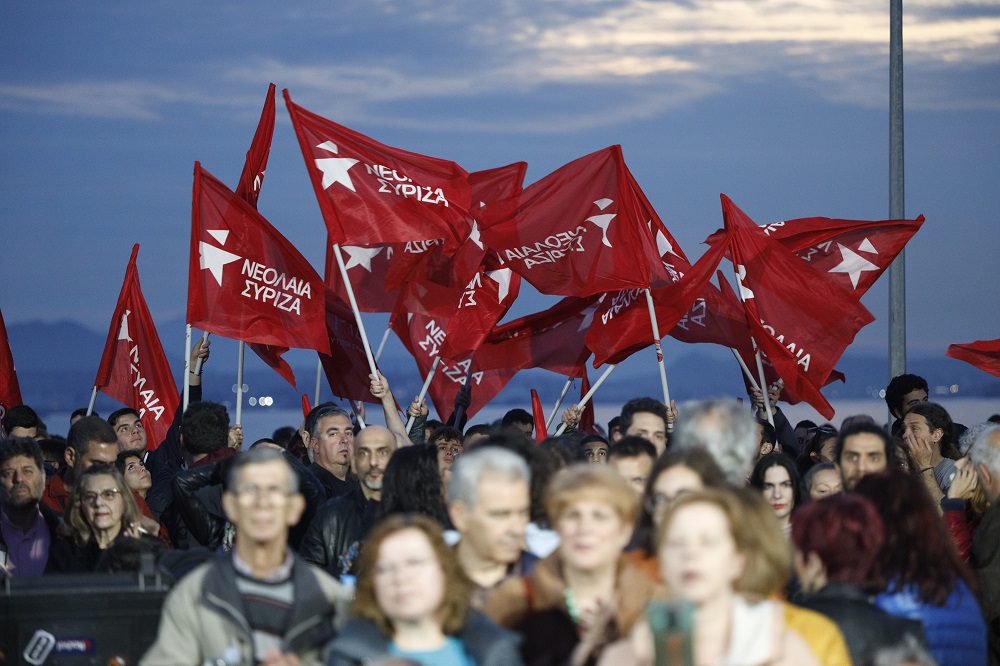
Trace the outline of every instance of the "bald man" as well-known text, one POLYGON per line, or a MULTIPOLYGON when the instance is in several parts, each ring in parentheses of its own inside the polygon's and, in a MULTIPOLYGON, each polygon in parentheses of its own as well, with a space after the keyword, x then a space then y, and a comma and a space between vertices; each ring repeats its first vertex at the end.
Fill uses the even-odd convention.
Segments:
POLYGON ((307 531, 300 548, 300 555, 307 561, 317 565, 339 578, 345 574, 351 574, 365 536, 375 521, 381 494, 384 471, 397 445, 397 437, 384 426, 370 425, 356 436, 352 464, 356 480, 346 495, 328 500, 321 506, 307 531))

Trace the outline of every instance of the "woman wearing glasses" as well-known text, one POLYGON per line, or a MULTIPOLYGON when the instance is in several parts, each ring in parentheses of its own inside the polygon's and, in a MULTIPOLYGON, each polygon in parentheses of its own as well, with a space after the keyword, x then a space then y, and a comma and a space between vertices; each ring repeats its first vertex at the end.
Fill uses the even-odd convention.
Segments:
POLYGON ((63 523, 51 543, 47 572, 85 572, 94 570, 101 555, 119 536, 139 537, 142 533, 140 523, 141 515, 129 489, 120 473, 112 465, 96 464, 81 474, 71 492, 63 523))

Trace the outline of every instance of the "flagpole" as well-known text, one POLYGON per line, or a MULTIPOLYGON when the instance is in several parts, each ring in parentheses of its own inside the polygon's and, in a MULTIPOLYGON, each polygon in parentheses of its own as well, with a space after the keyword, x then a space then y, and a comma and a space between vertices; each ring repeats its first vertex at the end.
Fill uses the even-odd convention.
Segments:
MULTIPOLYGON (((194 374, 200 375, 202 368, 203 358, 199 356, 194 369, 194 374)), ((207 342, 210 335, 210 332, 204 331, 201 339, 202 343, 207 342)))
POLYGON ((318 356, 315 384, 315 390, 314 394, 313 407, 318 406, 320 398, 322 370, 322 361, 318 356))
POLYGON ((241 425, 243 391, 244 357, 245 343, 241 340, 238 345, 238 359, 236 397, 236 416, 235 425, 241 425))
POLYGON ((760 390, 760 387, 743 359, 736 349, 730 347, 730 349, 734 355, 743 372, 745 377, 754 389, 760 390))
POLYGON ((770 400, 762 364, 761 354, 759 348, 756 348, 756 342, 752 339, 756 349, 755 356, 758 373, 762 389, 759 388, 763 396, 766 417, 769 424, 774 427, 773 417, 771 413, 770 400))
MULTIPOLYGON (((609 364, 602 374, 592 386, 588 392, 584 395, 576 406, 582 410, 582 409, 591 399, 598 389, 616 367, 616 364, 609 364)), ((561 423, 554 436, 559 436, 566 430, 566 422, 561 423)))
POLYGON ((186 411, 189 403, 190 381, 190 356, 191 344, 192 328, 190 324, 186 324, 185 339, 184 365, 183 384, 182 413, 186 411))
POLYGON ((389 337, 391 331, 391 327, 387 326, 379 345, 375 354, 375 361, 377 362, 380 358, 383 352, 385 346, 389 337))
MULTIPOLYGON (((435 356, 434 361, 418 395, 417 400, 418 404, 422 403, 426 395, 437 368, 440 363, 440 356, 435 356)), ((416 417, 410 415, 406 425, 406 431, 408 434, 416 417)))
POLYGON ((356 300, 353 288, 344 262, 339 244, 333 244, 332 248, 343 280, 345 289, 358 327, 363 346, 369 365, 372 376, 378 377, 378 370, 375 363, 358 306, 356 300))
POLYGON ((349 401, 352 406, 352 410, 357 420, 357 422, 361 429, 365 429, 367 427, 359 409, 360 401, 349 401))
MULTIPOLYGON (((750 338, 755 354, 755 358, 760 381, 760 385, 756 387, 762 393, 767 419, 770 425, 774 427, 773 417, 771 413, 770 403, 765 376, 763 370, 761 356, 759 348, 754 337, 751 332, 750 338)), ((735 263, 733 263, 733 268, 737 281, 737 285, 740 287, 739 294, 740 303, 745 305, 744 290, 739 272, 735 263)), ((737 357, 741 363, 741 367, 746 367, 737 353, 737 357)))
POLYGON ((664 403, 669 407, 670 403, 670 398, 660 337, 657 324, 653 299, 650 290, 646 287, 645 292, 652 330, 654 346, 656 351, 659 373, 662 387, 664 403))
POLYGON ((546 420, 545 424, 547 429, 550 427, 551 422, 557 413, 559 408, 561 405, 564 398, 567 394, 569 389, 574 381, 574 377, 568 377, 555 404, 546 420))
POLYGON ((98 386, 94 385, 88 407, 86 415, 88 416, 92 415, 94 406, 96 399, 97 387, 98 386))

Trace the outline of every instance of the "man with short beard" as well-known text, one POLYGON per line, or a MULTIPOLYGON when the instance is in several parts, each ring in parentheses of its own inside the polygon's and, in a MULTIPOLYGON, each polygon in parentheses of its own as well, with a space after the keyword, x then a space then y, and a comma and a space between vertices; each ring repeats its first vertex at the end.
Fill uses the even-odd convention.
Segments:
POLYGON ((353 467, 357 480, 345 495, 328 500, 321 506, 307 531, 300 548, 300 555, 308 562, 318 565, 337 577, 351 573, 364 538, 375 522, 381 497, 383 473, 396 447, 396 438, 390 430, 382 426, 372 425, 362 430, 355 439, 353 467))
POLYGON ((18 577, 37 576, 43 573, 46 567, 51 539, 59 523, 59 514, 40 502, 46 481, 41 450, 32 438, 11 438, 0 441, 0 570, 9 575, 18 577))

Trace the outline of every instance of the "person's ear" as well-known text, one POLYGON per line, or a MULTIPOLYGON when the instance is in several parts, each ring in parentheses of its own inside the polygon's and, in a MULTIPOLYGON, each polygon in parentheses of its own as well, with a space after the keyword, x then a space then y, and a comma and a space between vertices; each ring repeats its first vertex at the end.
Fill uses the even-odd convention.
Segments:
POLYGON ((287 523, 290 527, 296 525, 299 521, 305 509, 306 505, 304 497, 301 493, 297 492, 288 497, 288 503, 286 509, 286 519, 287 523))
POLYGON ((468 508, 464 502, 460 501, 456 501, 448 505, 447 510, 452 523, 458 532, 463 533, 467 527, 467 516, 468 508))
POLYGON ((76 457, 76 450, 71 446, 67 446, 64 452, 64 460, 68 468, 72 469, 75 465, 76 457))

